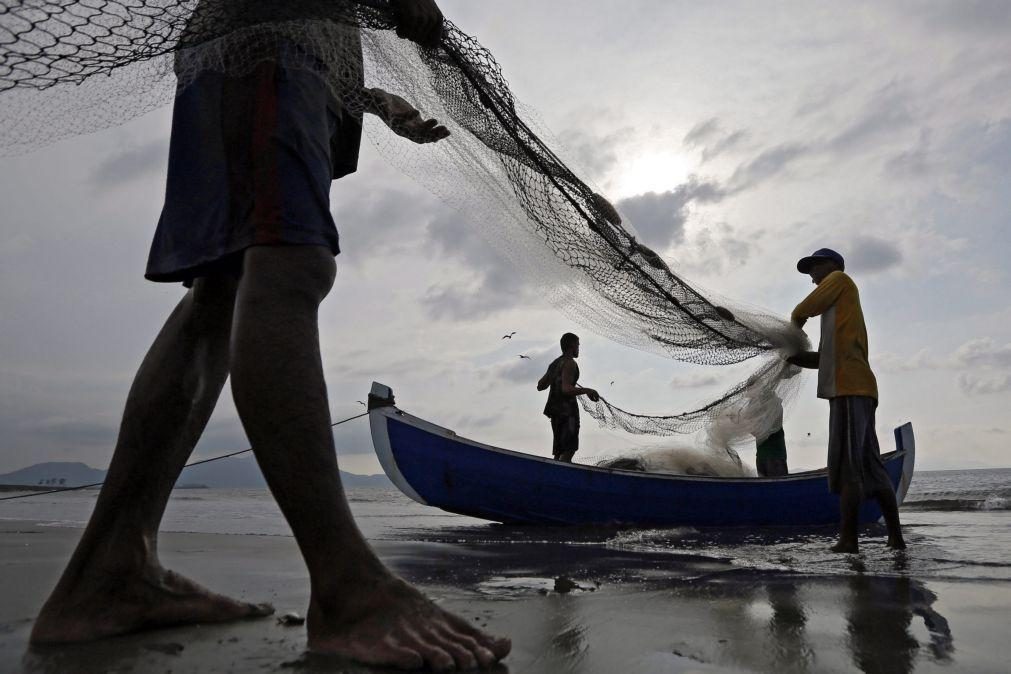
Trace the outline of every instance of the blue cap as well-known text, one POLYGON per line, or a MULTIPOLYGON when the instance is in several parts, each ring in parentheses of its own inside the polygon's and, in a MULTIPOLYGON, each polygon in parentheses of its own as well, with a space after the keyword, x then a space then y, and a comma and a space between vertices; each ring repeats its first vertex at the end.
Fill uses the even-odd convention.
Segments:
POLYGON ((820 260, 830 260, 836 263, 843 270, 845 266, 843 257, 837 252, 831 249, 823 248, 816 251, 812 254, 799 260, 797 264, 797 270, 802 273, 809 273, 811 266, 816 262, 820 260))

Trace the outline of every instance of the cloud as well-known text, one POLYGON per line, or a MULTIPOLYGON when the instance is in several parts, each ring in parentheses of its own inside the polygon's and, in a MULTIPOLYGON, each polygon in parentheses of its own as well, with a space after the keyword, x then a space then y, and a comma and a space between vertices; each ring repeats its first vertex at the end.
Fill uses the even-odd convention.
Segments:
POLYGON ((635 131, 633 127, 623 127, 602 136, 575 128, 568 129, 559 135, 559 142, 565 150, 565 155, 571 158, 572 165, 586 171, 589 178, 594 181, 599 180, 613 171, 619 160, 619 149, 626 140, 634 135, 635 131))
POLYGON ((695 231, 686 244, 678 249, 678 259, 683 271, 691 275, 706 276, 711 277, 722 274, 733 268, 745 265, 755 249, 755 243, 764 234, 760 231, 750 232, 747 238, 739 237, 733 228, 725 223, 716 225, 703 227, 695 231))
POLYGON ((659 193, 650 192, 618 201, 616 207, 637 231, 647 245, 661 250, 684 239, 684 227, 689 214, 689 208, 692 203, 715 203, 721 201, 727 194, 716 182, 702 179, 694 175, 673 190, 659 193))
POLYGON ((865 236, 855 238, 849 245, 846 256, 848 270, 867 273, 876 273, 884 271, 897 265, 902 261, 902 253, 895 243, 874 237, 865 236))
POLYGON ((728 189, 734 192, 753 187, 762 182, 781 173, 795 161, 811 152, 812 148, 808 144, 793 142, 787 142, 763 151, 750 161, 738 167, 734 172, 728 182, 728 189))
POLYGON ((959 385, 963 392, 971 396, 993 394, 1011 390, 1011 374, 1006 374, 1002 376, 992 377, 980 376, 968 373, 962 373, 958 379, 959 385))
POLYGON ((957 140, 969 146, 971 154, 967 159, 974 165, 991 169, 986 173, 1003 181, 1011 170, 1011 118, 1004 118, 995 122, 985 122, 968 129, 964 135, 970 137, 957 140))
POLYGON ((1000 346, 990 336, 971 340, 958 347, 954 354, 954 359, 957 364, 970 367, 1001 368, 1011 368, 1011 342, 1000 346))
POLYGON ((714 143, 703 149, 702 156, 702 161, 706 162, 723 153, 737 147, 750 137, 750 133, 745 130, 738 130, 728 134, 714 143))
POLYGON ((168 149, 168 139, 160 139, 139 146, 126 149, 110 156, 97 165, 91 177, 91 182, 99 187, 105 188, 140 178, 166 170, 168 149))
POLYGON ((696 147, 702 145, 707 141, 721 134, 720 123, 717 117, 712 117, 696 124, 683 138, 683 143, 689 147, 696 147))
POLYGON ((888 372, 903 372, 937 368, 945 366, 943 362, 933 356, 928 349, 924 348, 911 356, 904 356, 885 352, 873 357, 873 369, 888 372))
POLYGON ((798 118, 812 116, 827 109, 831 110, 838 106, 839 101, 845 99, 854 86, 853 82, 833 80, 818 80, 801 94, 799 102, 794 114, 798 118))
POLYGON ((915 118, 909 107, 910 95, 893 82, 874 93, 854 122, 828 141, 827 149, 842 153, 866 148, 873 143, 894 138, 897 131, 908 129, 915 118))
POLYGON ((533 279, 522 273, 508 260, 491 246, 478 230, 479 223, 471 222, 463 212, 447 211, 432 219, 427 229, 427 245, 435 251, 455 259, 461 263, 451 281, 440 282, 430 287, 422 301, 431 316, 438 319, 471 320, 485 317, 528 302, 534 287, 533 279))
POLYGON ((1011 5, 1005 0, 962 0, 956 3, 942 1, 926 7, 921 3, 914 4, 915 10, 908 13, 905 17, 921 17, 931 31, 940 29, 970 35, 974 37, 995 37, 1004 40, 1011 30, 1011 5))
POLYGON ((464 286, 443 284, 431 287, 422 301, 432 318, 462 321, 469 321, 481 319, 522 304, 529 290, 522 277, 516 274, 514 270, 504 271, 500 269, 484 271, 477 282, 464 286))
POLYGON ((690 148, 701 148, 701 160, 705 162, 739 145, 748 138, 749 134, 746 130, 741 129, 730 132, 724 132, 718 119, 713 117, 696 124, 684 137, 683 144, 690 148))
POLYGON ((341 238, 342 262, 362 264, 381 255, 418 247, 425 233, 428 222, 439 213, 448 209, 427 193, 411 192, 393 188, 373 187, 368 189, 344 190, 334 200, 334 215, 341 238))
MULTIPOLYGON (((959 369, 974 368, 987 370, 987 374, 992 374, 994 370, 1011 368, 1011 343, 999 344, 988 336, 967 341, 945 357, 936 357, 925 348, 910 356, 903 356, 890 353, 882 353, 874 358, 874 366, 884 371, 901 372, 905 371, 939 369, 959 369)), ((960 378, 960 382, 964 390, 976 392, 996 392, 994 381, 1003 382, 1002 378, 995 379, 982 377, 976 374, 963 372, 960 378)))
POLYGON ((932 134, 930 128, 925 128, 920 131, 919 139, 912 148, 896 154, 886 161, 885 169, 888 174, 898 177, 906 177, 917 178, 928 174, 931 166, 930 156, 931 138, 932 134))

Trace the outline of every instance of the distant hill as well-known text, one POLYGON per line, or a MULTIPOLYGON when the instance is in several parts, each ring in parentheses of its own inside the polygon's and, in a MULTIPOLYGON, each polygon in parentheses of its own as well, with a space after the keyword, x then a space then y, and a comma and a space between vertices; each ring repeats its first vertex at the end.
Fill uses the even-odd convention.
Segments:
POLYGON ((0 474, 0 484, 15 485, 50 486, 55 488, 79 486, 103 481, 107 471, 92 468, 81 462, 48 462, 33 465, 10 473, 0 474))
MULTIPOLYGON (((253 456, 225 459, 185 469, 177 482, 177 486, 205 486, 211 488, 266 488, 266 483, 253 456)), ((105 479, 106 471, 92 468, 81 462, 49 462, 36 464, 16 471, 0 475, 0 485, 21 485, 61 487, 72 487, 101 482, 105 479)), ((345 487, 354 488, 370 487, 387 488, 394 486, 385 475, 358 475, 341 471, 341 478, 345 487)))

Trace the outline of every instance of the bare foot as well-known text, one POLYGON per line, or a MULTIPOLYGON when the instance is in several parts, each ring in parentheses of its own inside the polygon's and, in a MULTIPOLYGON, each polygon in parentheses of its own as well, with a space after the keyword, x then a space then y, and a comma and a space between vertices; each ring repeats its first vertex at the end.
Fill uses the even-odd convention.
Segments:
POLYGON ((887 547, 898 550, 906 550, 906 545, 902 536, 900 534, 896 536, 890 535, 887 541, 887 547))
POLYGON ((254 604, 237 601, 212 592, 173 572, 154 566, 135 578, 107 578, 99 582, 80 581, 67 597, 56 593, 47 601, 35 623, 30 640, 35 645, 81 642, 143 630, 185 624, 222 622, 271 615, 275 609, 268 604, 254 604))
POLYGON ((395 577, 389 577, 370 589, 363 589, 341 597, 340 615, 326 616, 315 602, 310 606, 308 617, 308 646, 311 652, 349 658, 368 665, 413 669, 428 667, 435 671, 460 670, 491 666, 510 652, 511 644, 509 639, 493 637, 475 628, 463 619, 440 608, 407 583, 395 577))
POLYGON ((858 553, 858 544, 854 541, 840 541, 829 549, 831 552, 840 553, 850 553, 854 554, 858 553))

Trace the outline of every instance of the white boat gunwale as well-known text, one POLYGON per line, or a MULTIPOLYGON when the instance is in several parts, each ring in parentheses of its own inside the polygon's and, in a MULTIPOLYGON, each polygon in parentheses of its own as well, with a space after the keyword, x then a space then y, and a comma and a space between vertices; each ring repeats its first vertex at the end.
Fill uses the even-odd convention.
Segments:
MULTIPOLYGON (((389 439, 387 419, 393 419, 435 435, 487 451, 575 470, 586 470, 652 480, 686 481, 753 484, 764 482, 781 482, 810 479, 826 472, 825 468, 794 473, 778 477, 726 477, 656 473, 601 467, 583 464, 563 464, 554 459, 501 448, 460 436, 454 431, 417 417, 393 405, 370 408, 370 422, 375 450, 380 462, 391 481, 407 495, 420 503, 429 505, 409 484, 398 468, 389 439)), ((897 501, 901 504, 912 478, 915 450, 912 425, 908 422, 898 428, 901 446, 894 451, 881 456, 893 459, 908 454, 904 460, 902 477, 896 493, 897 501)), ((371 396, 392 398, 392 390, 387 386, 374 381, 371 396)))

